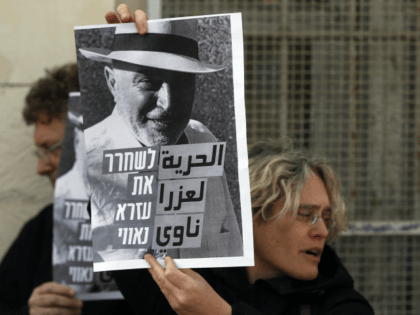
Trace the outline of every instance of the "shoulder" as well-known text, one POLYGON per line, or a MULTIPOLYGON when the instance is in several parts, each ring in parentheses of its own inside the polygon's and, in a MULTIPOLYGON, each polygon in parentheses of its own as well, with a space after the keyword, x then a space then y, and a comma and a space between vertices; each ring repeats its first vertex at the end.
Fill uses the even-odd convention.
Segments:
POLYGON ((36 216, 32 218, 24 224, 15 240, 12 244, 7 253, 5 257, 9 254, 13 252, 19 253, 23 248, 30 250, 33 244, 37 245, 38 247, 42 247, 51 246, 52 229, 53 213, 53 206, 54 205, 50 204, 40 211, 36 216))
POLYGON ((27 222, 24 226, 21 233, 27 230, 41 229, 45 229, 48 228, 52 224, 53 206, 51 203, 50 205, 48 205, 44 208, 34 217, 27 222))
POLYGON ((321 258, 321 261, 319 265, 319 272, 320 274, 319 279, 324 282, 327 281, 331 284, 332 283, 341 285, 345 284, 353 287, 353 280, 351 276, 332 247, 325 245, 321 258))
POLYGON ((323 310, 322 314, 330 315, 334 314, 363 315, 375 315, 372 307, 369 303, 364 296, 363 296, 353 288, 347 287, 339 287, 337 288, 333 288, 325 292, 323 301, 322 310, 323 310))
POLYGON ((318 278, 320 281, 318 288, 318 292, 324 295, 323 309, 326 314, 334 314, 342 312, 345 314, 356 314, 369 315, 373 314, 373 310, 366 298, 354 289, 354 283, 353 279, 331 246, 325 245, 323 256, 319 266, 320 274, 318 278))
POLYGON ((27 222, 25 224, 21 230, 17 238, 11 247, 17 246, 18 248, 23 247, 28 249, 32 246, 29 244, 33 244, 37 245, 37 247, 50 245, 52 236, 53 216, 53 205, 51 204, 44 208, 34 217, 27 222))
POLYGON ((190 143, 198 143, 213 142, 217 142, 217 139, 207 127, 200 122, 191 119, 188 124, 185 130, 185 133, 190 143))
POLYGON ((40 213, 25 224, 17 238, 7 252, 0 265, 0 307, 2 306, 2 302, 5 301, 12 307, 20 307, 26 305, 28 299, 34 287, 44 282, 52 279, 51 259, 52 247, 52 204, 43 209, 40 213))

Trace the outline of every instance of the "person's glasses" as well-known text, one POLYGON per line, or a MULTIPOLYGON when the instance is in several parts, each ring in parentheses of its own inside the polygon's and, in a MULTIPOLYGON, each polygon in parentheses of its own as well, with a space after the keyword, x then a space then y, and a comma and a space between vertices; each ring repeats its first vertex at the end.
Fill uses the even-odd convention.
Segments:
POLYGON ((47 148, 45 148, 39 147, 34 150, 33 153, 37 158, 46 161, 50 161, 50 158, 52 154, 53 154, 63 145, 64 139, 63 139, 58 142, 47 148))
POLYGON ((331 214, 329 213, 319 216, 318 212, 314 211, 312 212, 302 211, 304 212, 299 212, 298 215, 302 218, 304 222, 310 223, 312 227, 317 221, 318 221, 319 217, 323 217, 322 218, 329 232, 332 230, 335 225, 335 221, 331 218, 331 214))

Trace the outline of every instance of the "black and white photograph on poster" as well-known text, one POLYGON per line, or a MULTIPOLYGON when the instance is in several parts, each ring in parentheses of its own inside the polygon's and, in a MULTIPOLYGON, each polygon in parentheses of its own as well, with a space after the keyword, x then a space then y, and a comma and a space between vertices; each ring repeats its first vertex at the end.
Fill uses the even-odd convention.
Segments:
POLYGON ((147 35, 139 35, 134 23, 75 27, 75 34, 84 122, 84 130, 91 198, 92 231, 94 271, 118 270, 150 267, 143 258, 146 253, 154 255, 162 265, 164 256, 172 256, 179 268, 243 266, 253 265, 252 220, 248 173, 244 95, 243 44, 241 14, 230 14, 157 20, 149 20, 147 35))
POLYGON ((87 177, 86 159, 83 130, 82 128, 83 120, 80 109, 80 92, 71 92, 69 96, 69 107, 67 115, 65 136, 60 144, 62 148, 60 161, 54 193, 53 224, 53 281, 71 287, 76 290, 78 298, 82 300, 122 299, 123 298, 109 272, 93 273, 93 258, 91 224, 87 209, 89 194, 89 189, 87 177))

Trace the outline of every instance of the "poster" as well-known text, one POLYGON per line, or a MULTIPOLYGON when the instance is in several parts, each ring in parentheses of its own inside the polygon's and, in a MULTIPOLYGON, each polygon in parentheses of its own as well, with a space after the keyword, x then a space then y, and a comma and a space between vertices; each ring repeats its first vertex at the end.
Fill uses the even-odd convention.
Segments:
POLYGON ((172 256, 179 268, 253 265, 252 222, 247 161, 244 89, 242 25, 240 14, 221 15, 148 21, 148 34, 139 36, 134 24, 107 25, 74 27, 83 107, 85 144, 87 157, 89 183, 91 188, 92 232, 95 271, 116 270, 149 267, 143 258, 146 253, 152 254, 162 263, 166 255, 172 256))
POLYGON ((88 198, 89 198, 84 140, 82 127, 83 121, 80 111, 80 92, 74 92, 69 94, 69 107, 66 124, 66 129, 62 148, 57 180, 55 184, 53 216, 53 281, 69 286, 76 290, 78 299, 85 300, 121 299, 123 298, 109 272, 93 273, 93 261, 92 238, 90 219, 87 210, 88 198))

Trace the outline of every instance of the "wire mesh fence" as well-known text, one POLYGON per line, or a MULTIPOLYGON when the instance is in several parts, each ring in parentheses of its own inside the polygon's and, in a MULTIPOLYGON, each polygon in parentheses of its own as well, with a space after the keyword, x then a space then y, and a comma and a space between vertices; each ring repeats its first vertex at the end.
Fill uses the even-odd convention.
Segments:
POLYGON ((245 90, 248 142, 252 143, 262 137, 292 136, 299 144, 327 157, 340 177, 351 223, 362 227, 357 234, 351 232, 341 237, 334 245, 339 255, 355 280, 355 287, 372 303, 376 314, 420 314, 420 244, 418 228, 403 230, 401 221, 420 222, 420 78, 419 74, 420 48, 420 18, 418 0, 162 0, 162 17, 172 17, 235 12, 242 12, 244 32, 245 66, 245 90), (405 233, 388 234, 396 227, 405 233), (375 222, 375 226, 365 223, 375 222))

